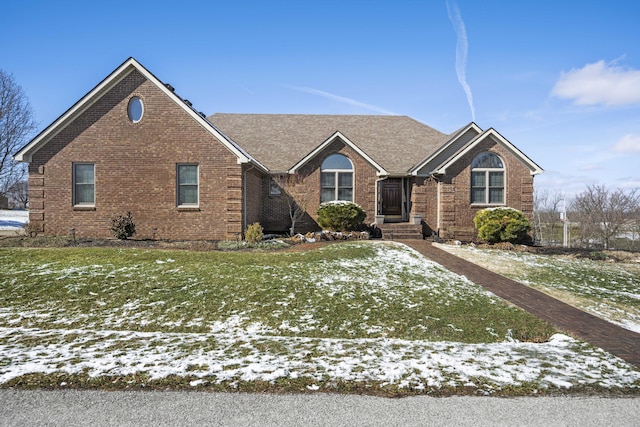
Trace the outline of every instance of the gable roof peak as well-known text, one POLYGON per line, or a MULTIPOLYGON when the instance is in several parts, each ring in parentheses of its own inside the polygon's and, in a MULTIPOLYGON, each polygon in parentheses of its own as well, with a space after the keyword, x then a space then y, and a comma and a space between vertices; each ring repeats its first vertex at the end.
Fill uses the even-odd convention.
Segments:
POLYGON ((97 85, 17 152, 13 157, 18 161, 30 162, 33 155, 101 98, 106 93, 114 87, 132 72, 137 71, 146 79, 154 85, 170 99, 217 139, 230 151, 236 156, 239 163, 253 163, 264 170, 264 166, 252 158, 234 142, 222 134, 206 119, 205 115, 194 109, 190 102, 177 95, 173 87, 164 83, 148 70, 133 57, 129 57, 97 85))

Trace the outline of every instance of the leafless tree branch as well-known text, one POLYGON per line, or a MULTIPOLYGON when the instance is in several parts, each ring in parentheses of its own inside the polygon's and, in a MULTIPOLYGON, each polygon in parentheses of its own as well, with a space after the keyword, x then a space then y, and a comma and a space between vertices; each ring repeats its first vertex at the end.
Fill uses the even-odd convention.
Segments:
POLYGON ((6 193, 14 185, 23 179, 26 173, 24 165, 15 161, 12 156, 22 147, 36 127, 31 107, 23 90, 15 81, 12 75, 0 70, 0 193, 6 193))

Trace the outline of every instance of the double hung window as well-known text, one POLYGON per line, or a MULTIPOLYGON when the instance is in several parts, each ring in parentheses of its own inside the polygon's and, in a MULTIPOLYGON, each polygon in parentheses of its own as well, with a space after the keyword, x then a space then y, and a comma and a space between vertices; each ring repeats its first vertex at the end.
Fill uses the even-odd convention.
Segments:
POLYGON ((73 206, 95 206, 95 165, 92 163, 73 163, 73 206))
POLYGON ((476 156, 472 162, 471 167, 471 202, 474 204, 505 204, 505 170, 503 162, 496 154, 488 152, 483 152, 476 156))
POLYGON ((339 154, 334 154, 326 158, 321 167, 321 202, 335 201, 339 200, 346 201, 353 201, 353 174, 354 170, 351 162, 346 156, 339 154))
POLYGON ((199 204, 199 182, 198 165, 194 164, 179 164, 177 167, 177 203, 179 207, 197 207, 199 204))

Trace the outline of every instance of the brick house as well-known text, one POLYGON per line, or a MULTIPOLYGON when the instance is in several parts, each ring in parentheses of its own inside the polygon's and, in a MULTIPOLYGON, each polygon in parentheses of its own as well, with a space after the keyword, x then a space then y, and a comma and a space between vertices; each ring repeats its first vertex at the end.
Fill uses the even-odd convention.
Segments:
POLYGON ((322 201, 349 200, 360 204, 367 213, 367 222, 381 224, 416 223, 424 235, 467 238, 473 234, 473 216, 480 209, 490 206, 510 206, 533 217, 533 178, 543 170, 494 129, 483 130, 472 122, 449 136, 405 116, 215 114, 208 118, 131 57, 14 155, 17 160, 29 163, 30 222, 33 228, 50 235, 68 235, 73 227, 77 237, 108 237, 111 217, 132 211, 138 238, 205 240, 235 239, 251 223, 260 222, 267 231, 287 231, 290 224, 287 192, 305 199, 307 215, 297 225, 297 231, 317 229, 314 214, 322 201), (295 193, 281 183, 286 176, 299 178, 295 193))

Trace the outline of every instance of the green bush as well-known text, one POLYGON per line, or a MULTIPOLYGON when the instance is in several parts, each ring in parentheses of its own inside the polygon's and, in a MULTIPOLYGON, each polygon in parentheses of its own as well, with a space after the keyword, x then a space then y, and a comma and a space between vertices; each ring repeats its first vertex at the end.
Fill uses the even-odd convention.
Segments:
POLYGON ((335 231, 343 231, 352 230, 361 225, 366 217, 365 211, 358 205, 352 202, 342 201, 335 201, 322 203, 317 211, 318 217, 318 224, 323 228, 335 231))
POLYGON ((482 240, 492 243, 504 242, 519 243, 529 238, 528 233, 532 229, 530 221, 526 218, 522 212, 511 208, 487 208, 478 212, 474 218, 474 224, 478 232, 478 237, 482 240))
POLYGON ((125 215, 117 215, 112 218, 111 223, 111 231, 115 238, 122 240, 125 240, 132 236, 136 231, 131 212, 130 211, 125 215))
POLYGON ((253 244, 260 243, 263 239, 263 229, 260 224, 256 222, 248 226, 245 232, 245 239, 248 243, 253 244))

